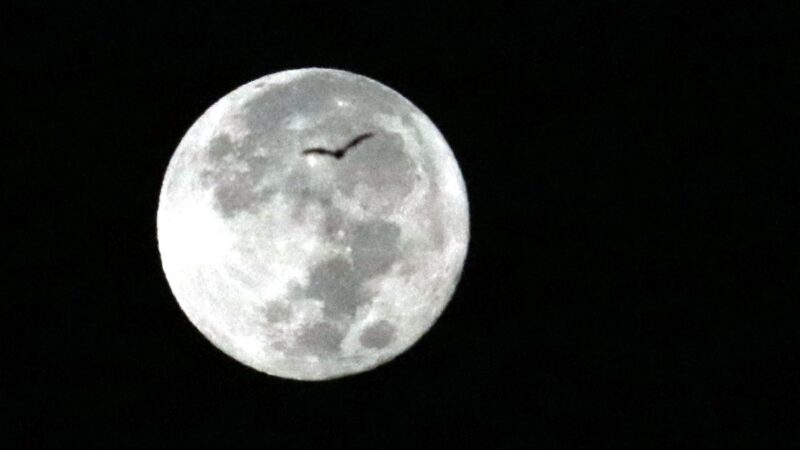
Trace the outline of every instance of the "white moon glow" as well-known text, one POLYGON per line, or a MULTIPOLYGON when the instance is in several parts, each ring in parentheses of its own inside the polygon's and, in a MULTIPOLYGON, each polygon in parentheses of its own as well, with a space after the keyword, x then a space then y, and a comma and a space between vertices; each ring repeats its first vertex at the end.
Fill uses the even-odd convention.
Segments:
POLYGON ((345 71, 313 68, 275 73, 241 86, 215 103, 188 130, 170 161, 161 190, 157 219, 159 247, 166 276, 178 303, 193 324, 218 348, 243 363, 267 374, 302 380, 322 380, 365 371, 394 358, 418 340, 432 325, 453 294, 463 266, 469 238, 468 204, 462 174, 448 145, 433 123, 403 96, 374 80, 345 71), (323 153, 303 152, 311 148, 335 149, 368 134, 339 158, 323 153))

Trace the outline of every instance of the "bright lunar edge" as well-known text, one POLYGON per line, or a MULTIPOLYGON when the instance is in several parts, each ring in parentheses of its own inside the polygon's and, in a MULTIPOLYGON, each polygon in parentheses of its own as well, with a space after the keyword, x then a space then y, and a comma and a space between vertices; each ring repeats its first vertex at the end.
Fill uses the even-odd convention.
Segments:
POLYGON ((428 330, 450 300, 461 273, 469 239, 469 217, 465 183, 450 147, 428 117, 400 94, 370 78, 339 70, 312 68, 275 73, 243 85, 214 103, 189 129, 171 159, 163 181, 157 215, 158 241, 164 270, 177 302, 193 324, 218 348, 244 364, 271 375, 302 380, 323 380, 370 370, 404 352, 428 330), (331 152, 357 142, 336 156, 331 152))

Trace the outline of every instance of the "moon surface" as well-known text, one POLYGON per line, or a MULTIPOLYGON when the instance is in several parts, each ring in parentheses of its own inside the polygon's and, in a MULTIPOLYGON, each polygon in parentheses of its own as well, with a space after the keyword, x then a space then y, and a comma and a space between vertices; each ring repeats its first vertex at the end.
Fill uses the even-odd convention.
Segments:
POLYGON ((461 273, 469 240, 469 214, 465 184, 451 149, 430 119, 402 95, 367 77, 340 70, 311 68, 274 73, 241 86, 214 103, 188 130, 171 159, 163 181, 157 215, 158 243, 166 278, 183 312, 211 343, 241 363, 271 375, 300 380, 323 380, 366 371, 386 362, 408 349, 432 326, 452 296, 461 273), (309 148, 340 149, 360 135, 363 139, 338 158, 322 153, 303 152, 309 148))

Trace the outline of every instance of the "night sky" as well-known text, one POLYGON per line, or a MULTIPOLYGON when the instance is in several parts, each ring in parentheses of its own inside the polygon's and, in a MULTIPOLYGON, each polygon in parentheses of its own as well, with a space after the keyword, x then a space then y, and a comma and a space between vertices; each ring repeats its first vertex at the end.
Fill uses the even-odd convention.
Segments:
POLYGON ((12 1, 0 5, 0 77, 12 116, 5 121, 6 255, 10 285, 2 301, 3 343, 11 353, 0 375, 0 403, 7 415, 0 424, 0 445, 15 448, 67 447, 140 448, 510 448, 542 449, 783 448, 797 445, 800 332, 800 161, 795 100, 800 39, 797 18, 780 2, 726 2, 610 1, 588 2, 490 2, 480 5, 343 4, 338 2, 260 2, 256 9, 222 2, 125 7, 12 1), (164 277, 156 244, 155 219, 160 184, 172 153, 188 127, 217 99, 242 84, 271 72, 311 66, 338 68, 366 75, 397 90, 423 110, 443 132, 460 164, 469 195, 472 237, 463 276, 451 303, 434 327, 409 351, 372 372, 328 382, 303 383, 266 376, 234 361, 211 345, 183 315, 164 277))

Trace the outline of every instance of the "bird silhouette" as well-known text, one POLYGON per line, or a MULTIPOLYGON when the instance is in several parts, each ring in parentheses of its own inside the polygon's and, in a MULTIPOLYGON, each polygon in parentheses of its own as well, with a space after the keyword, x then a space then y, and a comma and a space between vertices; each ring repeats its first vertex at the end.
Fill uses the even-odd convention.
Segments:
POLYGON ((373 137, 373 133, 365 133, 355 137, 343 147, 332 150, 319 147, 311 148, 303 150, 302 154, 306 155, 311 154, 316 154, 332 156, 337 159, 341 159, 349 149, 356 146, 363 141, 369 138, 373 137))

